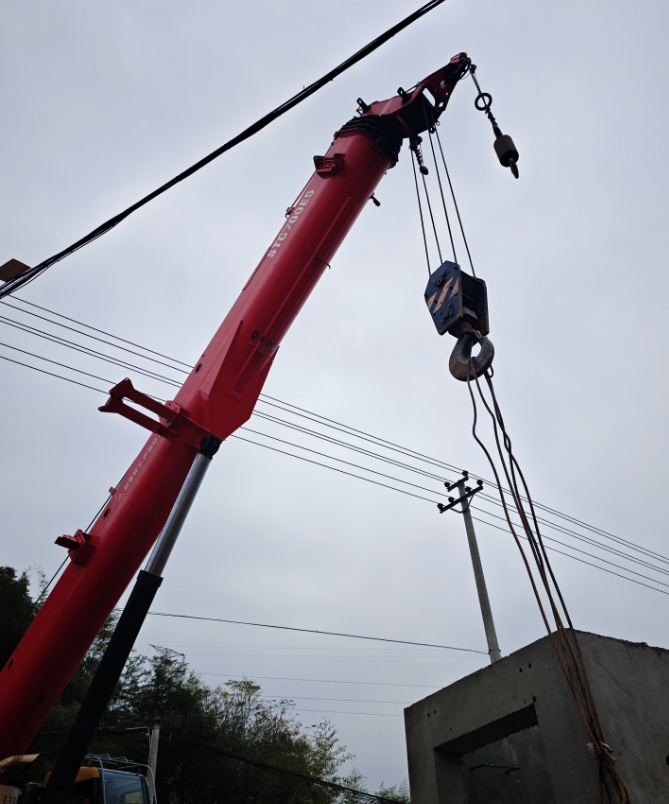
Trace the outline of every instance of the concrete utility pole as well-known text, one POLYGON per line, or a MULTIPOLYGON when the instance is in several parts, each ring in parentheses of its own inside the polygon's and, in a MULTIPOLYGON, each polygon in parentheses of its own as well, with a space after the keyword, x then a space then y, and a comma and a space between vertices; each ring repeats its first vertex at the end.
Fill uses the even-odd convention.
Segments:
POLYGON ((450 486, 449 490, 454 488, 458 490, 458 495, 461 499, 462 510, 472 561, 477 589, 484 625, 490 659, 491 663, 501 659, 501 653, 498 642, 489 598, 486 585, 469 503, 469 498, 465 486, 469 474, 465 472, 463 478, 450 486))
POLYGON ((148 780, 149 794, 151 804, 155 801, 155 785, 159 737, 161 721, 159 717, 155 717, 152 729, 150 740, 148 763, 151 778, 148 780))

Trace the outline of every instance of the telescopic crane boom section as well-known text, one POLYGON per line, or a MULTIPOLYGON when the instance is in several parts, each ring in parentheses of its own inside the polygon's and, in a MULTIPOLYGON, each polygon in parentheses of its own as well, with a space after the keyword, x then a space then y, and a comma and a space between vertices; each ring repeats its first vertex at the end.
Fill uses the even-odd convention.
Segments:
POLYGON ((212 441, 223 441, 250 418, 282 339, 383 175, 396 164, 403 138, 415 137, 435 122, 445 108, 453 90, 472 62, 463 52, 410 91, 400 90, 398 96, 368 105, 359 100, 359 116, 342 126, 325 156, 315 158, 316 171, 292 208, 279 232, 173 402, 163 405, 137 391, 127 379, 115 387, 102 411, 119 413, 151 431, 150 437, 89 531, 57 540, 68 549, 71 561, 0 674, 0 757, 23 754, 163 528, 196 455, 212 441), (148 410, 147 415, 125 403, 125 398, 148 410))

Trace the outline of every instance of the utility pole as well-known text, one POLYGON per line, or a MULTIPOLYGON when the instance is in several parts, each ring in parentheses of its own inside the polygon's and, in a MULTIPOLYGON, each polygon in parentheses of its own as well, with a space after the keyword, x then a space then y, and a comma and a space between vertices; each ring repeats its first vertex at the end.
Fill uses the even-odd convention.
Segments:
POLYGON ((489 598, 486 585, 470 507, 470 498, 482 489, 483 484, 482 480, 477 481, 477 489, 465 485, 469 479, 468 472, 464 471, 462 479, 452 483, 445 483, 447 490, 457 489, 459 498, 449 497, 449 505, 438 504, 441 513, 452 508, 459 503, 461 504, 470 551, 479 601, 481 610, 491 664, 501 659, 501 653, 498 642, 489 598))
POLYGON ((152 729, 150 740, 148 763, 151 778, 147 780, 149 784, 149 793, 150 803, 154 804, 156 791, 155 789, 156 781, 157 760, 160 728, 161 722, 160 717, 155 717, 152 729))

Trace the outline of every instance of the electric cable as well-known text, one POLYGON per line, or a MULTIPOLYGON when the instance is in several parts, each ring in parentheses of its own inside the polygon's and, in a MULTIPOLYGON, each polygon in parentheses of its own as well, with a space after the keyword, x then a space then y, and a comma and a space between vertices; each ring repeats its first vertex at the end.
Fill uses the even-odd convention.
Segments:
MULTIPOLYGON (((291 776, 306 782, 328 788, 338 792, 378 801, 388 804, 397 804, 397 801, 316 777, 283 768, 236 754, 178 733, 161 729, 159 739, 169 738, 170 745, 178 745, 180 741, 183 747, 196 747, 200 749, 205 749, 222 756, 263 770, 291 776)), ((101 729, 95 732, 95 737, 110 736, 136 735, 146 733, 149 737, 151 729, 147 726, 141 726, 122 729, 101 729)), ((41 737, 67 736, 70 732, 49 732, 39 731, 35 737, 41 737)), ((375 713, 341 713, 345 714, 368 714, 374 716, 375 713)), ((320 711, 318 710, 298 710, 302 711, 320 711)))
MULTIPOLYGON (((333 439, 330 437, 319 434, 307 428, 301 428, 298 426, 284 421, 276 417, 270 417, 260 413, 255 414, 262 418, 266 418, 277 423, 282 424, 298 431, 306 433, 310 435, 346 448, 354 450, 383 461, 389 463, 399 466, 401 468, 418 473, 436 480, 442 480, 439 476, 428 473, 424 471, 400 462, 395 461, 384 456, 380 456, 368 450, 364 450, 354 445, 350 445, 337 439, 333 439)), ((652 570, 666 575, 667 571, 654 566, 647 562, 642 561, 633 556, 626 554, 621 551, 605 546, 563 527, 542 519, 538 520, 547 526, 560 532, 590 544, 598 549, 605 550, 621 557, 628 561, 638 564, 652 570)), ((602 562, 607 563, 618 568, 636 575, 654 583, 659 583, 663 586, 662 582, 656 580, 630 569, 622 567, 599 556, 594 556, 586 551, 583 551, 559 541, 560 540, 552 540, 565 547, 576 551, 602 562)), ((45 372, 48 374, 75 384, 95 390, 102 394, 106 394, 106 392, 75 381, 52 372, 45 372)), ((9 361, 45 373, 41 370, 28 364, 17 361, 9 361)), ((481 495, 489 501, 497 505, 502 505, 489 495, 481 495)), ((401 479, 386 475, 387 478, 403 483, 409 483, 401 479)), ((361 470, 375 472, 365 467, 354 464, 355 468, 360 468, 361 470)), ((378 484, 396 490, 402 492, 403 490, 383 484, 378 484)), ((352 473, 343 473, 361 479, 366 479, 352 473)), ((291 442, 283 442, 298 448, 303 448, 291 442)), ((622 576, 617 573, 611 573, 618 576, 626 578, 628 580, 633 580, 626 576, 622 576)), ((326 455, 322 453, 315 453, 325 457, 333 458, 333 456, 326 455)), ((277 438, 263 433, 259 434, 269 438, 277 438)), ((485 512, 490 516, 497 518, 501 518, 489 512, 485 512)), ((43 357, 34 355, 40 359, 49 360, 43 357)), ((431 491, 423 487, 417 487, 427 491, 431 491)), ((598 566, 593 565, 589 562, 584 562, 591 566, 598 566)), ((112 383, 108 379, 104 381, 112 383)), ((648 586, 645 584, 639 584, 643 586, 648 586)), ((7 357, 2 359, 10 360, 7 357)), ((654 587, 647 587, 659 590, 654 587)), ((342 460, 340 459, 334 458, 334 460, 342 460)), ((76 368, 71 370, 78 371, 76 368)), ((57 361, 48 361, 52 363, 57 361)), ((250 428, 241 428, 245 430, 250 428)), ((415 486, 417 484, 409 484, 415 486)), ((603 569, 601 566, 597 568, 603 569)), ((65 366, 65 364, 59 364, 65 366)), ((256 431, 251 432, 258 433, 256 431)), ((418 498, 425 499, 420 497, 418 498)))
POLYGON ((311 784, 315 784, 339 792, 381 802, 385 804, 397 804, 397 801, 363 791, 350 787, 269 764, 258 760, 254 760, 219 748, 203 742, 180 734, 176 732, 171 732, 161 729, 160 738, 169 737, 170 744, 174 745, 173 739, 187 747, 192 747, 201 750, 207 750, 224 757, 240 762, 248 764, 263 770, 284 774, 301 780, 311 784))
POLYGON ((338 637, 350 639, 388 643, 455 651, 486 655, 488 651, 482 651, 474 649, 444 645, 362 635, 343 632, 337 632, 322 630, 283 626, 271 624, 242 621, 213 617, 200 616, 163 612, 149 611, 149 615, 159 617, 240 625, 278 630, 338 637))
POLYGON ((115 344, 107 340, 81 331, 67 325, 51 321, 46 317, 30 311, 21 308, 4 300, 2 304, 15 310, 19 311, 25 315, 29 315, 52 324, 54 323, 63 328, 105 344, 134 355, 146 360, 148 360, 176 371, 187 374, 190 372, 154 358, 148 358, 140 353, 126 347, 115 344))
POLYGON ((307 712, 331 714, 344 715, 370 716, 375 717, 404 717, 400 714, 380 713, 354 712, 339 710, 328 710, 310 709, 296 708, 290 711, 302 712, 307 712))
POLYGON ((29 268, 0 287, 0 299, 13 293, 33 280, 51 266, 107 233, 137 210, 204 167, 226 152, 248 139, 293 108, 298 105, 373 52, 398 33, 441 4, 446 0, 431 0, 414 12, 373 40, 339 65, 260 119, 236 136, 132 205, 103 223, 74 243, 33 267, 29 268))
POLYGON ((251 677, 252 679, 275 680, 283 680, 314 683, 339 684, 346 684, 370 686, 411 687, 409 688, 431 689, 435 690, 440 688, 438 684, 426 685, 404 684, 397 684, 378 682, 366 682, 346 680, 335 680, 309 679, 289 677, 269 677, 252 674, 251 676, 245 675, 225 673, 211 673, 203 672, 199 675, 225 676, 229 678, 240 678, 245 679, 251 677))
POLYGON ((7 357, 3 355, 0 355, 0 359, 25 367, 30 368, 38 372, 67 381, 78 386, 90 389, 99 393, 106 394, 107 392, 77 381, 59 374, 54 373, 7 357))
MULTIPOLYGON (((338 468, 285 451, 269 445, 262 444, 234 435, 230 437, 246 441, 257 446, 307 462, 376 485, 413 497, 433 503, 435 502, 403 490, 338 468)), ((547 548, 553 552, 557 552, 594 568, 636 584, 664 594, 669 594, 662 590, 607 569, 596 564, 592 564, 567 553, 563 553, 555 548, 547 548)), ((500 527, 478 517, 472 517, 477 521, 508 534, 509 530, 500 527)), ((600 557, 585 553, 596 560, 600 557)))
MULTIPOLYGON (((389 701, 369 699, 352 699, 330 698, 311 697, 287 695, 272 695, 266 694, 259 697, 274 700, 284 700, 288 701, 301 700, 314 701, 337 702, 369 703, 395 705, 411 705, 414 701, 389 701)), ((360 713, 363 714, 370 714, 368 713, 360 713)))
POLYGON ((3 342, 0 342, 0 347, 7 348, 35 358, 61 367, 74 372, 85 375, 94 379, 98 379, 108 383, 114 385, 113 381, 107 379, 73 367, 31 352, 19 348, 3 342))
POLYGON ((393 476, 347 461, 344 459, 329 455, 295 443, 287 441, 276 436, 272 436, 252 429, 244 425, 240 429, 255 435, 259 435, 270 440, 277 441, 288 446, 291 446, 321 457, 325 457, 329 459, 385 478, 397 482, 405 484, 417 489, 438 495, 444 497, 448 495, 444 492, 434 492, 433 490, 393 476))
MULTIPOLYGON (((551 551, 607 573, 623 579, 635 584, 658 592, 669 596, 669 592, 657 588, 620 574, 613 571, 579 558, 569 553, 564 552, 552 547, 547 549, 551 551)), ((501 527, 478 517, 471 517, 476 521, 486 525, 508 535, 510 529, 501 527)), ((521 533, 520 539, 526 539, 521 533)), ((600 558, 594 557, 598 560, 600 558)))
MULTIPOLYGON (((295 415, 370 443, 440 468, 461 473, 461 468, 433 458, 344 424, 262 393, 259 402, 290 414, 295 415)), ((623 539, 562 512, 535 501, 534 506, 545 512, 566 520, 570 523, 669 565, 669 559, 661 554, 623 539)), ((41 306, 16 298, 14 300, 37 307, 44 311, 119 340, 125 340, 104 331, 41 306)), ((132 345, 180 364, 191 370, 192 366, 169 356, 156 352, 131 341, 124 341, 132 345)), ((546 520, 538 519, 545 525, 568 535, 588 540, 568 529, 546 520)), ((495 505, 502 505, 493 495, 482 493, 481 497, 495 505)), ((433 475, 414 467, 408 471, 414 471, 443 481, 441 476, 433 475)), ((297 429, 295 425, 290 425, 284 420, 276 417, 272 420, 279 424, 297 429)), ((394 461, 369 451, 369 455, 388 462, 394 461)), ((305 430, 316 437, 325 438, 314 431, 305 430)), ((256 411, 255 416, 271 418, 256 411)), ((491 481, 481 477, 480 479, 492 486, 491 481)), ((340 446, 346 446, 347 442, 340 442, 340 446)), ((505 493, 510 494, 509 489, 503 489, 505 493)), ((51 322, 60 326, 60 322, 51 322)), ((108 341, 108 345, 117 346, 108 341)), ((475 480, 479 476, 471 475, 475 480)), ((347 446, 353 450, 353 445, 347 446)))
MULTIPOLYGON (((307 435, 370 457, 420 475, 440 482, 444 482, 444 477, 379 454, 342 440, 334 438, 294 423, 288 422, 277 417, 254 411, 254 418, 260 418, 278 424, 307 435)), ((546 526, 559 532, 585 542, 593 546, 624 558, 632 562, 669 576, 669 571, 661 568, 611 547, 603 545, 596 541, 565 527, 538 517, 538 521, 546 526)), ((494 505, 501 507, 501 503, 491 495, 481 494, 482 498, 494 505)), ((271 438, 276 438, 267 434, 250 431, 271 438)), ((244 430, 249 431, 249 427, 243 427, 244 430)), ((419 487, 427 491, 426 487, 419 487)))
MULTIPOLYGON (((303 457, 283 450, 279 450, 271 447, 242 437, 233 435, 232 437, 255 445, 264 447, 298 459, 333 470, 345 475, 389 489, 419 499, 436 504, 435 500, 428 500, 427 498, 414 494, 403 489, 400 489, 391 485, 372 480, 368 478, 327 465, 320 462, 307 459, 303 457)), ((52 372, 48 372, 20 361, 12 360, 1 355, 0 354, 0 359, 8 360, 10 362, 15 363, 24 367, 33 369, 34 370, 66 381, 82 387, 88 388, 106 396, 108 392, 78 382, 67 377, 52 372)), ((604 568, 602 566, 585 561, 580 561, 583 563, 594 568, 599 569, 608 573, 624 579, 641 586, 666 594, 656 587, 642 583, 619 573, 613 572, 604 568)), ((599 556, 595 556, 585 551, 578 551, 598 561, 606 561, 599 556)), ((479 521, 497 529, 507 532, 504 528, 499 528, 486 520, 475 518, 479 521)), ((574 559, 579 561, 576 557, 558 550, 551 548, 554 551, 574 559)), ((595 544, 594 546, 607 551, 612 552, 610 549, 603 545, 595 544)), ((644 564, 642 564, 656 571, 664 573, 664 570, 644 564)), ((634 557, 625 556, 627 561, 628 560, 639 563, 634 557)), ((557 542, 568 549, 576 549, 561 542, 557 542)), ((646 576, 640 575, 654 583, 662 583, 653 579, 649 579, 646 576)), ((576 538, 581 538, 578 534, 574 534, 572 531, 567 535, 572 535, 576 538)), ((370 471, 365 467, 360 466, 359 468, 364 471, 370 471)), ((100 509, 100 512, 106 506, 106 501, 100 509)), ((495 515, 489 512, 485 512, 486 515, 495 516, 495 515)), ((550 527, 554 527, 558 530, 560 526, 555 526, 547 525, 550 527)), ((624 568, 624 571, 634 572, 634 571, 624 568)), ((298 445, 293 445, 299 448, 303 448, 298 445)), ((399 479, 399 482, 406 482, 399 479)), ((620 554, 617 550, 615 554, 620 554)), ((324 456, 328 458, 332 456, 324 456)), ((246 427, 241 429, 247 429, 246 427)), ((611 563, 610 561, 605 563, 611 563)), ((618 564, 613 566, 619 566, 618 564)), ((636 574, 641 574, 637 573, 633 573, 636 574)))
POLYGON ((135 371, 151 379, 159 380, 176 387, 181 387, 181 383, 175 381, 168 377, 105 354, 79 344, 75 344, 59 336, 51 334, 37 328, 26 325, 4 316, 0 316, 0 323, 4 324, 62 346, 105 361, 117 366, 135 371))
MULTIPOLYGON (((100 329, 47 308, 29 301, 17 296, 13 296, 13 300, 49 313, 56 316, 77 324, 86 328, 136 347, 152 354, 166 359, 183 366, 188 369, 188 371, 192 370, 192 366, 177 359, 148 348, 134 342, 100 329)), ((57 322, 51 322, 59 326, 64 326, 57 322)), ((5 301, 3 303, 9 306, 9 302, 5 301)))
MULTIPOLYGON (((663 582, 644 575, 629 568, 623 567, 608 560, 598 556, 597 560, 628 572, 650 581, 656 583, 669 589, 669 584, 663 582)), ((564 543, 552 537, 543 535, 543 539, 553 542, 576 552, 593 557, 590 553, 581 549, 564 543)), ((502 521, 507 521, 504 517, 485 511, 486 515, 502 521)), ((477 506, 469 505, 473 510, 482 511, 477 506)), ((517 527, 523 527, 522 524, 512 523, 517 527)), ((655 571, 665 573, 660 568, 655 571)))
MULTIPOLYGON (((313 415, 308 415, 301 411, 305 410, 268 396, 260 400, 262 404, 270 405, 285 413, 296 415, 314 422, 320 425, 331 427, 336 430, 364 440, 377 446, 391 449, 412 458, 417 458, 439 468, 448 468, 452 470, 456 470, 458 468, 444 462, 428 458, 420 453, 400 447, 377 437, 372 437, 347 425, 341 425, 325 417, 309 412, 313 415), (270 399, 275 400, 270 402, 270 399)), ((265 418, 269 421, 289 428, 294 430, 339 446, 343 448, 355 451, 377 460, 397 466, 405 470, 436 480, 443 480, 442 476, 436 475, 419 468, 376 453, 371 450, 366 450, 356 445, 327 436, 318 432, 284 420, 278 417, 272 416, 256 411, 255 416, 261 418, 265 418)), ((602 550, 612 553, 627 560, 663 574, 667 574, 666 570, 656 567, 648 562, 642 561, 621 551, 602 544, 596 541, 574 531, 539 517, 539 521, 546 526, 559 532, 582 541, 602 550)), ((609 534, 591 526, 587 526, 587 523, 582 523, 582 526, 589 530, 597 535, 604 535, 604 538, 609 538, 620 544, 664 563, 669 563, 667 559, 659 554, 609 534)), ((491 495, 486 495, 484 492, 481 496, 489 502, 500 507, 502 504, 491 495)), ((545 506, 535 503, 536 506, 542 508, 542 510, 547 509, 558 516, 562 516, 562 512, 557 512, 545 506)), ((49 362, 58 364, 58 361, 53 361, 23 350, 26 353, 49 362)), ((66 381, 77 382, 51 372, 48 372, 49 376, 55 376, 66 381)), ((99 359, 105 359, 104 353, 95 352, 93 356, 99 359)), ((19 364, 40 371, 41 370, 20 361, 12 361, 19 364)), ((580 522, 574 518, 564 515, 567 521, 571 521, 580 522)), ((56 315, 60 315, 47 308, 41 308, 45 311, 56 315)), ((84 387, 88 387, 101 393, 106 393, 99 389, 93 389, 92 386, 84 385, 84 387)), ((67 367, 73 370, 82 374, 81 370, 71 367, 67 367)), ((68 319, 74 323, 83 324, 75 319, 68 319)), ((35 335, 34 328, 30 328, 30 332, 35 335)), ((91 375, 87 372, 82 372, 90 376, 97 377, 97 375, 91 375)), ((62 338, 57 342, 62 346, 62 338)), ((144 348, 137 344, 133 344, 140 348, 144 348)), ((162 355, 168 359, 174 359, 164 355, 162 355)), ((67 364, 59 364, 64 368, 67 364)), ((16 348, 6 344, 10 348, 16 348)), ((366 470, 366 466, 361 468, 366 470)), ((115 361, 111 364, 116 365, 115 361)), ((570 548, 570 546, 562 545, 570 548)), ((52 322, 59 324, 59 322, 52 322)))
POLYGON ((336 472, 352 477, 363 480, 371 484, 390 489, 398 492, 436 505, 437 503, 434 501, 408 491, 401 489, 367 478, 363 477, 336 467, 332 467, 311 459, 278 449, 278 448, 252 441, 234 434, 229 437, 249 443, 283 454, 293 457, 310 464, 323 466, 336 472))

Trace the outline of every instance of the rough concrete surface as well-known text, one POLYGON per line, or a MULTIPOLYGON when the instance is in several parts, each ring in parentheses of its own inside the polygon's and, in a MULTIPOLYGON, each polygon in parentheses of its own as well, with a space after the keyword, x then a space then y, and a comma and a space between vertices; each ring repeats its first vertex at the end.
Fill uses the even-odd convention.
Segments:
MULTIPOLYGON (((412 804, 505 804, 512 801, 527 804, 593 804, 598 801, 597 764, 588 746, 588 737, 548 636, 404 709, 412 804)), ((669 803, 669 650, 582 632, 577 632, 605 739, 615 754, 617 766, 635 804, 669 803)))

